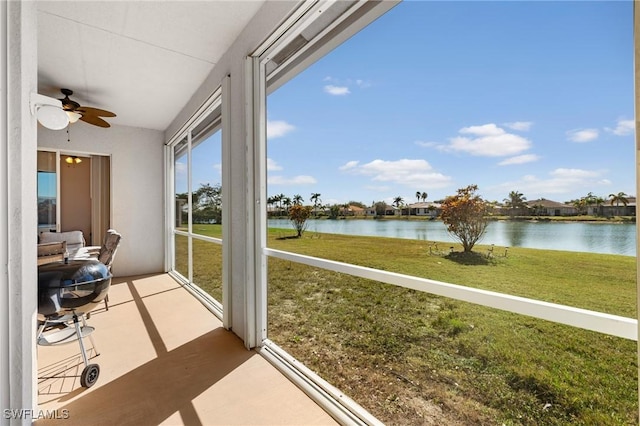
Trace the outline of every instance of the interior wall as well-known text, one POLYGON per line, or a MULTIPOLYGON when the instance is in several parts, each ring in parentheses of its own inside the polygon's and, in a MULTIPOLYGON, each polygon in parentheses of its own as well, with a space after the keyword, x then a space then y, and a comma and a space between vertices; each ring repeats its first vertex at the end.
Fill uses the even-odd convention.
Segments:
POLYGON ((159 131, 123 126, 113 126, 109 128, 102 128, 79 122, 71 125, 68 137, 65 130, 54 131, 38 126, 38 147, 87 154, 111 155, 111 227, 122 234, 122 240, 112 268, 115 277, 160 272, 164 272, 164 178, 163 133, 159 131))
POLYGON ((61 190, 60 194, 61 216, 60 220, 61 228, 61 232, 76 230, 81 230, 87 242, 91 241, 91 197, 90 184, 91 180, 90 171, 90 158, 82 158, 82 163, 77 163, 69 164, 64 161, 68 157, 64 154, 60 159, 60 186, 61 190))

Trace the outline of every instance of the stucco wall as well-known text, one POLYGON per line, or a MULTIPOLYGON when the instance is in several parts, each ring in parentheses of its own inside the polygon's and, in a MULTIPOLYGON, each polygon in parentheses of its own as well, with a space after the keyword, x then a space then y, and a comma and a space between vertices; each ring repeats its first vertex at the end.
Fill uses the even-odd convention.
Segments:
POLYGON ((112 268, 114 276, 124 276, 160 272, 164 271, 164 186, 163 133, 159 131, 122 126, 115 126, 105 129, 79 122, 70 126, 69 142, 65 130, 54 131, 38 126, 38 147, 59 150, 63 153, 91 153, 111 156, 112 178, 111 188, 112 202, 111 227, 121 233, 123 238, 112 268))

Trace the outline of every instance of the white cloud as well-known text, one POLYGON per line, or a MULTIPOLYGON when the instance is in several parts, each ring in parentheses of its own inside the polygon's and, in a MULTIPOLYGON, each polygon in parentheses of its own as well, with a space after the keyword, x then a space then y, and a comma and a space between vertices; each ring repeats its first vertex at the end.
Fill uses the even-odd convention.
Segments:
POLYGON ((358 87, 362 89, 364 89, 368 88, 372 86, 372 83, 368 81, 360 79, 356 79, 355 82, 358 87))
POLYGON ((345 95, 350 94, 350 91, 348 87, 344 86, 325 85, 324 88, 324 92, 335 96, 341 96, 345 95))
POLYGON ((513 130, 522 131, 526 131, 530 130, 530 129, 533 124, 533 122, 518 121, 519 122, 514 122, 504 123, 504 126, 513 130))
POLYGON ((439 145, 438 148, 444 151, 464 152, 476 156, 486 156, 490 157, 509 156, 513 156, 527 150, 531 147, 531 142, 527 139, 517 135, 508 132, 492 123, 483 125, 466 127, 459 130, 460 134, 471 135, 473 137, 461 136, 450 138, 448 145, 439 145))
POLYGON ((186 162, 182 162, 178 161, 175 164, 175 172, 176 174, 181 176, 184 175, 186 176, 187 169, 187 165, 186 162))
POLYGON ((506 132, 501 128, 492 123, 478 126, 473 126, 465 127, 459 130, 459 133, 466 134, 473 134, 479 136, 496 136, 505 134, 506 132))
POLYGON ((571 130, 566 132, 568 140, 579 143, 589 142, 594 140, 598 138, 599 134, 598 129, 589 128, 591 129, 577 129, 571 130))
POLYGON ((267 138, 272 139, 284 136, 294 130, 296 127, 290 124, 285 121, 279 120, 271 121, 273 120, 267 120, 267 138))
POLYGON ((290 177, 290 178, 282 176, 268 176, 268 184, 277 185, 299 185, 316 184, 317 180, 314 177, 306 175, 298 175, 300 176, 290 177))
POLYGON ((349 161, 344 165, 340 167, 339 166, 339 170, 347 170, 355 168, 359 163, 359 161, 349 161))
POLYGON ((523 164, 536 161, 540 159, 540 156, 533 154, 526 154, 508 158, 498 163, 499 166, 510 165, 523 164))
MULTIPOLYGON (((606 187, 612 183, 602 176, 607 172, 603 170, 591 170, 564 168, 559 168, 550 172, 546 178, 539 178, 533 175, 526 175, 517 181, 506 182, 497 186, 503 191, 509 191, 516 188, 531 200, 547 194, 571 194, 581 190, 590 191, 594 191, 599 187, 606 187)), ((564 200, 555 200, 558 201, 566 201, 564 200)))
POLYGON ((605 128, 605 130, 619 136, 624 136, 632 134, 635 130, 635 121, 633 120, 618 119, 616 127, 612 129, 610 128, 605 128))
POLYGON ((282 167, 281 166, 277 164, 278 163, 270 158, 267 158, 267 171, 277 171, 282 170, 282 167))
POLYGON ((429 148, 438 146, 438 144, 437 142, 419 141, 415 141, 414 143, 419 146, 429 148))
POLYGON ((349 162, 350 167, 344 169, 352 173, 371 177, 372 180, 378 182, 388 182, 400 184, 414 188, 422 189, 427 188, 440 188, 448 186, 452 181, 451 177, 442 174, 435 171, 427 161, 420 159, 404 159, 393 161, 388 161, 377 159, 366 164, 360 165, 354 162, 349 162))
POLYGON ((601 172, 597 171, 592 171, 588 170, 578 169, 558 168, 549 173, 556 178, 578 180, 580 179, 591 178, 600 176, 601 172))

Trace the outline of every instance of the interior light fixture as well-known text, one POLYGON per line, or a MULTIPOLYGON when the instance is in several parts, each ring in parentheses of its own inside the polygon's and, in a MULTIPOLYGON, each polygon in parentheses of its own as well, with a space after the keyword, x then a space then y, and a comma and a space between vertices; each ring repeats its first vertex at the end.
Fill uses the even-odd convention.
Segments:
POLYGON ((72 111, 65 111, 68 116, 70 124, 71 123, 76 123, 82 116, 82 115, 76 112, 72 111))
POLYGON ((60 100, 41 95, 36 93, 32 93, 30 105, 32 113, 43 126, 52 130, 61 130, 68 126, 70 120, 69 116, 62 108, 62 104, 60 100))
POLYGON ((76 156, 68 156, 65 160, 66 163, 71 164, 78 164, 82 162, 82 159, 76 156))
POLYGON ((36 116, 38 121, 45 127, 52 130, 59 130, 63 129, 68 126, 70 120, 66 113, 60 108, 53 106, 48 105, 44 105, 37 108, 36 116))

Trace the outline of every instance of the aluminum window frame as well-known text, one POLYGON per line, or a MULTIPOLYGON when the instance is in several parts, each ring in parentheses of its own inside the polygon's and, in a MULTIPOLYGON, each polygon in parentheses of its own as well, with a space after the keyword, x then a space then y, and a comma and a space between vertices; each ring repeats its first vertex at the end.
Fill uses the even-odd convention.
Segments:
POLYGON ((229 151, 229 103, 230 76, 226 76, 221 84, 202 105, 187 121, 165 144, 165 186, 166 208, 165 239, 166 243, 165 258, 165 268, 168 274, 179 282, 211 312, 223 322, 223 327, 228 328, 230 308, 224 309, 230 302, 230 288, 228 276, 228 258, 225 254, 228 250, 229 238, 224 239, 224 235, 229 235, 229 208, 224 199, 225 195, 229 190, 229 163, 228 159, 229 151), (208 118, 214 123, 211 134, 221 131, 222 187, 223 200, 222 205, 222 216, 223 238, 219 238, 193 233, 192 176, 192 165, 193 131, 208 118), (222 246, 223 253, 222 260, 222 301, 218 301, 193 282, 193 239, 195 239, 222 246), (175 220, 175 147, 186 138, 187 142, 187 166, 188 226, 186 231, 176 229, 175 220), (186 237, 188 241, 188 273, 186 277, 176 270, 175 245, 175 239, 178 235, 186 237))

